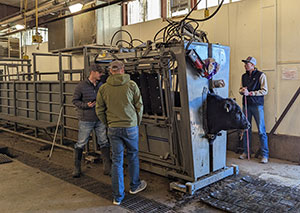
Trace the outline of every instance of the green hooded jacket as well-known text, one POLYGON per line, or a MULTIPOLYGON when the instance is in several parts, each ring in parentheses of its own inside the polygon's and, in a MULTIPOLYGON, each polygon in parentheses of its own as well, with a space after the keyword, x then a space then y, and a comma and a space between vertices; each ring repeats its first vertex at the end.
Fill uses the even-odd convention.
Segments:
POLYGON ((101 86, 98 92, 96 102, 96 106, 95 110, 98 117, 101 121, 109 127, 131 127, 139 125, 142 119, 143 111, 143 106, 141 94, 139 89, 137 85, 134 81, 130 80, 130 76, 127 74, 114 74, 109 76, 106 83, 101 86))

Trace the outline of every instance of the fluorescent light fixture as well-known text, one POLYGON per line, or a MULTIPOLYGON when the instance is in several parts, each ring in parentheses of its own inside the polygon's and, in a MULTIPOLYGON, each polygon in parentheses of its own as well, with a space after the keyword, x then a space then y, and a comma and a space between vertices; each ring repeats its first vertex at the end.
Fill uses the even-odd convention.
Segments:
POLYGON ((71 13, 73 13, 77 12, 81 10, 83 6, 83 4, 79 3, 69 6, 69 9, 71 13))
POLYGON ((17 24, 16 26, 15 24, 15 28, 18 30, 21 30, 25 28, 24 25, 17 24))

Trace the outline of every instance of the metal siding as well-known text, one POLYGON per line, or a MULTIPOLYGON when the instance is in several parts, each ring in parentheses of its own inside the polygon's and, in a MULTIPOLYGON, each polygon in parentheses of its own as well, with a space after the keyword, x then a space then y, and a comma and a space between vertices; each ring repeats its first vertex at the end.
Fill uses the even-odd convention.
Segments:
MULTIPOLYGON (((187 62, 187 80, 189 107, 190 120, 191 132, 190 131, 191 136, 192 156, 193 154, 194 169, 193 167, 195 180, 200 177, 205 175, 209 173, 209 147, 208 140, 204 137, 205 133, 203 123, 203 119, 205 119, 203 111, 209 84, 207 79, 199 76, 191 65, 187 62)), ((207 44, 193 43, 188 49, 195 49, 197 53, 202 59, 206 59, 208 56, 208 48, 207 44)))
MULTIPOLYGON (((225 83, 225 87, 221 88, 216 88, 214 89, 215 93, 219 95, 224 98, 228 98, 229 84, 229 78, 230 48, 225 46, 217 45, 212 45, 212 56, 216 61, 216 62, 220 64, 220 69, 217 74, 213 77, 214 80, 218 80, 222 79, 225 83)), ((226 150, 227 136, 227 132, 225 131, 221 131, 222 135, 217 137, 213 144, 213 171, 223 168, 226 166, 226 150)))

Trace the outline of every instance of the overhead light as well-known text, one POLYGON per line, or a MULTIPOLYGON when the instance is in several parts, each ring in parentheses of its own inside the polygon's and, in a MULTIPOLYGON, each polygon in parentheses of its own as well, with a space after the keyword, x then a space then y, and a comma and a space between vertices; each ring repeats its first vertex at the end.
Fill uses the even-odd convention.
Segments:
POLYGON ((15 24, 15 28, 18 30, 21 30, 25 28, 24 25, 17 24, 16 26, 15 24))
POLYGON ((69 6, 69 9, 71 13, 73 13, 77 12, 81 10, 83 6, 83 4, 79 3, 69 6))

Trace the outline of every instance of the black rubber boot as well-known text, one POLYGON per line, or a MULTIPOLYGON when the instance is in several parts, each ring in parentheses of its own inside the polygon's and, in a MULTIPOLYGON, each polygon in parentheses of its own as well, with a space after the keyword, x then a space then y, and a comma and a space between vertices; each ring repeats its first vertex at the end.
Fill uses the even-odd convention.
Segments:
POLYGON ((110 147, 105 147, 101 149, 103 164, 103 174, 106 175, 111 175, 111 166, 110 151, 110 147))
POLYGON ((81 161, 83 149, 79 148, 75 148, 74 150, 74 154, 75 166, 73 173, 73 178, 79 178, 81 174, 81 161))

